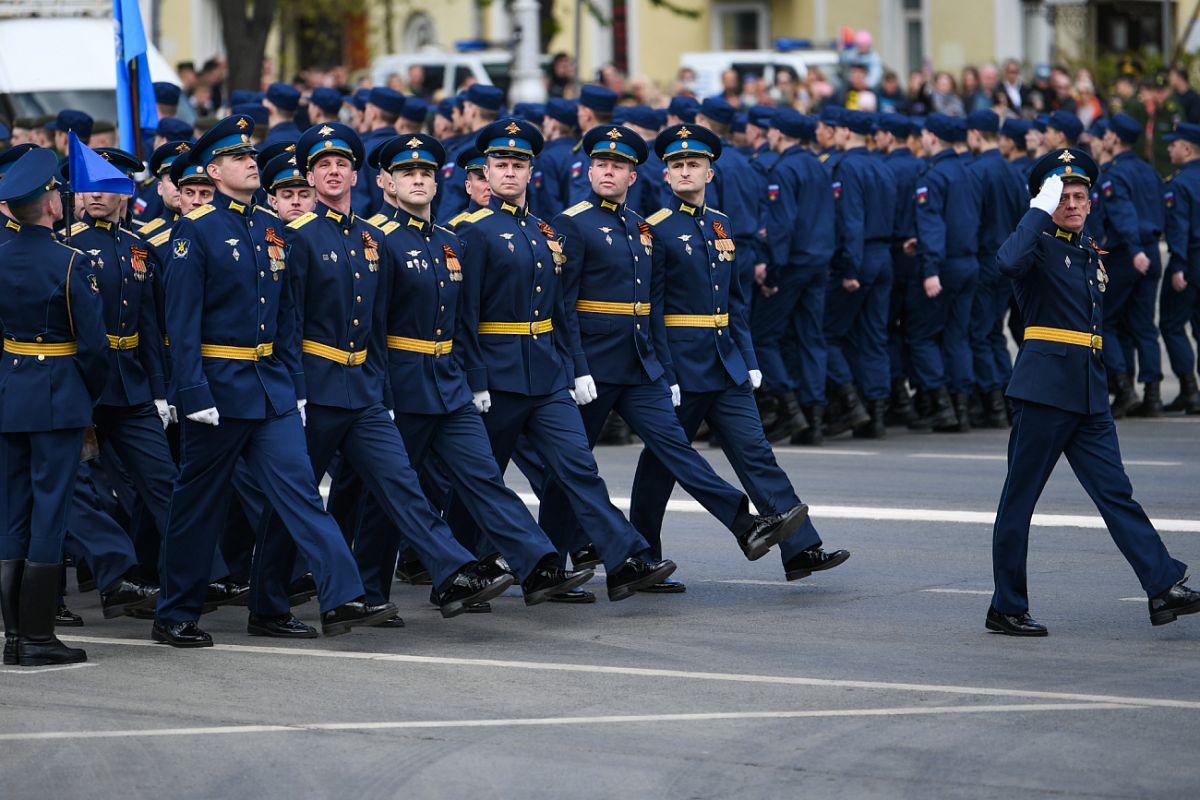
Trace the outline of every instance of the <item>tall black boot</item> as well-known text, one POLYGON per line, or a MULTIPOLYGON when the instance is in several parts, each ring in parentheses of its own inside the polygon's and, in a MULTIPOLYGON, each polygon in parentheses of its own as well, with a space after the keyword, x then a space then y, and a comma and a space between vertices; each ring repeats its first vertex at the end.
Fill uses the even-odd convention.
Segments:
POLYGON ((775 423, 769 430, 764 427, 764 432, 769 442, 776 443, 790 439, 792 436, 809 428, 809 422, 801 408, 794 392, 789 391, 777 396, 777 417, 775 423))
POLYGON ((858 428, 870 423, 871 417, 864 405, 854 384, 843 384, 836 389, 843 404, 846 422, 850 428, 858 428))
POLYGON ((983 427, 985 420, 985 409, 983 395, 978 386, 973 386, 967 396, 968 400, 968 418, 972 427, 983 427))
POLYGON ((893 426, 906 425, 916 419, 916 413, 913 403, 913 399, 908 390, 905 379, 901 378, 892 383, 889 407, 886 420, 886 424, 893 426))
POLYGON ((597 443, 601 445, 627 445, 632 443, 632 432, 628 425, 622 417, 614 411, 610 413, 602 429, 597 443))
POLYGON ((971 426, 969 411, 969 402, 968 395, 964 393, 957 393, 952 396, 952 411, 955 421, 948 425, 934 427, 935 432, 970 432, 971 426))
POLYGON ((912 422, 908 427, 914 430, 921 430, 942 429, 957 425, 957 419, 948 390, 945 386, 927 392, 929 407, 929 413, 912 422))
POLYGON ((1180 392, 1176 399, 1164 407, 1164 411, 1175 412, 1200 413, 1200 393, 1195 374, 1179 376, 1180 392))
POLYGON ((1115 395, 1111 403, 1111 412, 1114 419, 1124 418, 1136 401, 1131 379, 1128 375, 1119 373, 1114 376, 1115 395))
POLYGON ((41 666, 85 662, 87 658, 84 650, 65 646, 54 634, 54 623, 60 567, 59 563, 45 564, 26 561, 20 587, 19 614, 18 663, 22 666, 41 666))
POLYGON ((1148 418, 1162 417, 1164 410, 1161 394, 1161 383, 1156 381, 1144 384, 1143 398, 1136 408, 1129 411, 1129 415, 1148 418))
POLYGON ((792 436, 791 443, 795 445, 818 446, 823 443, 823 424, 826 407, 819 405, 805 406, 804 411, 810 423, 809 427, 805 430, 792 436))
POLYGON ((0 565, 0 606, 5 632, 5 639, 3 653, 3 664, 11 666, 18 664, 19 608, 20 585, 25 562, 21 560, 1 560, 0 565))
POLYGON ((988 391, 984 399, 985 425, 990 428, 1009 428, 1009 418, 1003 390, 999 387, 988 391))
POLYGON ((888 404, 888 399, 867 400, 867 406, 871 419, 867 425, 857 428, 853 432, 853 438, 878 439, 885 438, 887 434, 887 428, 885 420, 888 404))

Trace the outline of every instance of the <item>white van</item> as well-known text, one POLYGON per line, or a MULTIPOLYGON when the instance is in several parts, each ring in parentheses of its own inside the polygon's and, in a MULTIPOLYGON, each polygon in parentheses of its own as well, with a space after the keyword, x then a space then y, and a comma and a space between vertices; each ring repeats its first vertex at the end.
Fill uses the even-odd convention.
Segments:
POLYGON ((830 81, 837 85, 839 57, 835 50, 803 49, 787 51, 713 51, 684 53, 681 57, 680 67, 694 70, 696 77, 694 91, 696 96, 702 98, 713 96, 721 93, 721 75, 728 69, 736 70, 740 79, 753 75, 763 78, 769 85, 773 85, 777 71, 783 68, 789 68, 802 80, 810 67, 819 67, 830 81))
POLYGON ((507 93, 511 80, 512 53, 500 50, 483 50, 468 52, 445 52, 438 49, 413 53, 392 54, 376 57, 371 68, 372 85, 386 85, 391 75, 398 75, 407 84, 409 67, 416 65, 423 67, 426 79, 420 93, 438 97, 454 95, 468 78, 485 85, 495 85, 507 93))

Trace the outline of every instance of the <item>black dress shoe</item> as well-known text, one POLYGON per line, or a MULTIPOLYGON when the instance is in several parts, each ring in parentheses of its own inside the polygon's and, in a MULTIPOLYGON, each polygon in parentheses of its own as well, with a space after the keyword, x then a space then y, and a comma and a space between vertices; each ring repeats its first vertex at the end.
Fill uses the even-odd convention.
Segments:
POLYGON ((506 572, 501 575, 488 579, 479 574, 475 566, 455 575, 436 595, 436 602, 444 619, 450 618, 466 612, 468 606, 487 601, 501 594, 515 582, 514 576, 506 572))
POLYGON ((59 605, 56 610, 54 620, 55 627, 84 627, 84 621, 82 617, 74 613, 66 605, 59 605))
POLYGON ((569 572, 557 566, 555 562, 556 556, 552 556, 536 568, 533 572, 522 584, 525 604, 531 606, 544 602, 554 595, 570 592, 588 582, 594 575, 594 571, 590 569, 569 572))
POLYGON ((128 578, 124 578, 113 588, 100 594, 104 619, 111 619, 123 616, 137 609, 152 609, 157 600, 159 588, 128 578))
POLYGON ((1200 592, 1191 589, 1185 585, 1186 577, 1168 590, 1149 601, 1149 608, 1151 621, 1154 626, 1164 625, 1174 621, 1178 616, 1200 612, 1200 592))
POLYGON ((395 571, 395 577, 412 585, 430 585, 432 581, 430 574, 419 561, 414 560, 410 561, 406 560, 400 562, 395 571))
POLYGON ((637 590, 641 593, 654 594, 663 594, 686 593, 686 585, 678 581, 668 579, 639 589, 637 590))
POLYGON ((360 600, 343 604, 321 615, 322 633, 326 636, 335 636, 349 633, 353 627, 378 625, 388 620, 397 614, 398 608, 390 602, 372 606, 360 600))
POLYGON ((751 516, 745 512, 741 524, 735 522, 735 536, 747 559, 753 561, 763 557, 773 546, 789 537, 804 524, 808 517, 808 505, 801 503, 781 514, 761 515, 751 516))
POLYGON ((224 605, 245 605, 248 597, 250 587, 245 584, 241 584, 228 578, 213 582, 208 585, 201 613, 204 614, 209 613, 224 605))
POLYGON ((1029 637, 1043 637, 1049 635, 1046 627, 1031 617, 1027 611, 1017 614, 1003 614, 990 606, 986 616, 985 627, 990 631, 1005 635, 1029 637))
POLYGON ((581 588, 577 588, 569 592, 555 595, 548 598, 548 602, 571 604, 591 604, 596 602, 596 597, 594 593, 581 588))
POLYGON ((311 573, 306 573, 290 583, 288 587, 288 599, 289 607, 296 607, 302 605, 317 596, 318 592, 314 577, 311 573))
POLYGON ((836 567, 848 560, 851 552, 843 549, 828 553, 818 546, 803 551, 787 561, 784 565, 786 581, 795 581, 807 577, 814 572, 826 570, 836 567))
POLYGON ((152 627, 152 640, 161 643, 165 643, 177 648, 193 648, 210 647, 214 644, 211 636, 200 628, 196 622, 190 621, 169 625, 161 623, 156 620, 152 627))
POLYGON ((474 568, 475 574, 488 581, 492 581, 505 575, 510 575, 515 579, 515 573, 505 560, 498 554, 493 554, 478 561, 474 568))
MULTIPOLYGON (((483 602, 473 603, 466 606, 465 613, 472 614, 492 613, 492 608, 489 602, 483 602)), ((440 607, 438 600, 438 593, 436 589, 431 588, 430 597, 430 603, 436 607, 440 607)))
POLYGON ((575 570, 581 570, 595 567, 601 564, 602 560, 595 545, 591 544, 571 553, 571 562, 575 570))
POLYGON ((251 635, 284 638, 306 639, 317 638, 318 634, 315 628, 304 623, 290 613, 278 616, 269 616, 250 613, 247 625, 247 633, 251 635))
POLYGON ((385 628, 404 628, 405 626, 404 620, 397 614, 386 620, 374 626, 374 627, 385 628))
POLYGON ((607 575, 608 599, 613 602, 625 599, 637 593, 639 589, 664 581, 676 570, 676 564, 668 559, 657 562, 650 562, 634 557, 628 559, 615 570, 607 575))

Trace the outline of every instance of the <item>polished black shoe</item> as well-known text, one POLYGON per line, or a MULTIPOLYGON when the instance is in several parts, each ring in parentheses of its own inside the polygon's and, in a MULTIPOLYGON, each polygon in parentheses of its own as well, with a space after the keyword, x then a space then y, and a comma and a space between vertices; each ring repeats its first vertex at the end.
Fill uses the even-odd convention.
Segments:
POLYGON ((466 612, 468 605, 484 602, 498 596, 515 583, 515 577, 507 573, 489 580, 479 575, 475 567, 458 573, 436 594, 436 602, 444 619, 450 618, 466 612))
POLYGON ((83 627, 85 623, 81 616, 72 612, 66 605, 59 605, 56 610, 54 618, 55 627, 83 627))
POLYGON ((548 602, 570 604, 591 604, 596 602, 596 594, 581 588, 577 588, 571 591, 552 596, 548 600, 548 602))
POLYGON ((432 581, 430 574, 419 561, 413 560, 405 560, 398 565, 395 571, 395 578, 413 585, 431 585, 432 581))
POLYGON ((388 620, 397 614, 398 608, 390 602, 374 605, 358 600, 343 604, 321 615, 322 633, 328 637, 349 633, 353 627, 366 626, 375 626, 388 620))
POLYGON ((166 625, 155 620, 152 627, 152 640, 156 642, 165 643, 177 648, 195 648, 210 647, 214 644, 211 636, 200 628, 196 622, 191 621, 170 625, 166 625))
POLYGON ((789 537, 804 524, 808 517, 808 505, 801 503, 781 514, 751 515, 745 511, 741 512, 734 525, 735 536, 747 559, 753 561, 763 557, 773 546, 789 537))
POLYGON ((531 606, 544 602, 552 596, 569 592, 588 582, 594 575, 594 570, 588 569, 568 572, 553 562, 557 557, 553 556, 543 565, 539 565, 522 584, 525 604, 531 606))
POLYGON ((478 561, 474 568, 474 573, 488 581, 494 580, 505 575, 510 575, 515 579, 515 573, 505 560, 498 554, 493 554, 478 561))
POLYGON ((111 619, 127 615, 135 610, 153 608, 157 600, 159 591, 158 587, 145 584, 130 578, 124 578, 112 589, 101 593, 101 603, 104 619, 111 619))
POLYGON ((845 562, 850 556, 850 552, 842 549, 828 553, 818 546, 803 551, 787 561, 784 565, 786 581, 795 581, 809 576, 814 572, 831 569, 845 562))
POLYGON ((306 573, 290 583, 288 589, 288 599, 289 607, 297 607, 318 596, 318 592, 314 576, 310 573, 306 573))
POLYGON ((250 613, 247 624, 247 633, 251 635, 281 638, 306 639, 317 638, 318 632, 314 627, 307 625, 290 613, 279 616, 267 616, 250 613))
POLYGON ((51 634, 48 638, 36 639, 22 635, 17 639, 17 663, 21 666, 43 666, 87 662, 86 652, 82 649, 69 647, 64 644, 56 637, 51 634))
POLYGON ((674 594, 686 592, 686 585, 678 581, 668 579, 642 588, 638 589, 638 593, 655 594, 674 594))
POLYGON ((1017 614, 1003 614, 990 606, 984 623, 987 630, 1009 636, 1038 637, 1048 636, 1048 631, 1046 627, 1031 617, 1027 611, 1017 614))
POLYGON ((606 577, 609 600, 615 602, 632 596, 644 587, 665 581, 678 567, 672 560, 664 560, 656 562, 649 562, 632 556, 606 577))
POLYGON ((1185 585, 1186 577, 1168 590, 1149 601, 1149 607, 1151 622, 1154 626, 1164 625, 1174 621, 1179 616, 1200 612, 1200 591, 1195 591, 1185 585))
POLYGON ((601 564, 602 560, 595 545, 590 544, 572 553, 571 554, 571 562, 574 570, 579 570, 593 568, 601 564))
POLYGON ((201 613, 203 614, 210 613, 223 605, 245 605, 249 594, 249 586, 227 578, 220 581, 213 582, 208 585, 201 613))
MULTIPOLYGON (((487 602, 472 603, 466 607, 465 613, 473 614, 492 613, 492 606, 487 602)), ((431 588, 430 595, 430 603, 436 607, 440 607, 438 600, 438 593, 436 589, 431 588)))
POLYGON ((374 626, 380 628, 405 628, 405 621, 397 614, 386 620, 374 626))

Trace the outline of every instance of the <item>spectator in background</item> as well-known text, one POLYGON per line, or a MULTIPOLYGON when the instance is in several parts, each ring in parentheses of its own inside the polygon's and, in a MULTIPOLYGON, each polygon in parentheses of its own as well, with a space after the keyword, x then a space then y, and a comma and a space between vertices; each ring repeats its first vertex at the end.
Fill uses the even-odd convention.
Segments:
POLYGON ((1051 84, 1051 70, 1048 64, 1039 64, 1035 69, 1034 79, 1030 94, 1031 104, 1035 113, 1048 112, 1055 109, 1048 107, 1053 95, 1053 90, 1051 84))
POLYGON ((740 106, 741 82, 737 72, 733 69, 725 69, 721 75, 721 89, 719 97, 732 105, 736 108, 740 106))
POLYGON ((404 93, 406 88, 405 85, 404 80, 399 73, 390 73, 387 77, 385 86, 390 89, 397 92, 404 93))
POLYGON ((925 73, 920 70, 914 70, 910 73, 908 86, 907 99, 909 109, 908 113, 912 115, 923 116, 927 114, 932 110, 932 98, 925 73))
POLYGON ((978 71, 980 98, 983 104, 977 104, 972 108, 968 108, 968 114, 972 111, 994 109, 996 102, 996 94, 1000 88, 999 81, 999 73, 995 65, 989 63, 981 66, 978 71))
POLYGON ((909 104, 899 84, 898 77, 894 71, 886 70, 877 93, 878 110, 883 113, 896 113, 907 114, 909 104))
POLYGON ((223 83, 225 79, 226 71, 224 61, 216 56, 205 61, 198 77, 198 81, 193 93, 193 106, 199 116, 214 115, 223 103, 223 83), (198 104, 195 95, 205 94, 203 105, 198 104))
POLYGON ((1200 124, 1200 95, 1190 86, 1187 74, 1183 68, 1177 66, 1170 69, 1169 76, 1169 84, 1174 96, 1174 100, 1182 115, 1182 121, 1193 124, 1200 124))
POLYGON ((598 83, 614 92, 620 97, 626 94, 625 75, 613 64, 610 62, 601 66, 598 72, 598 83))
POLYGON ((566 52, 560 52, 554 55, 551 65, 548 87, 548 96, 558 98, 567 98, 571 96, 576 74, 575 62, 566 52))
POLYGON ((424 66, 419 64, 413 64, 409 66, 407 79, 408 83, 408 93, 427 102, 431 99, 431 95, 426 86, 426 72, 424 66))
POLYGON ((979 73, 975 66, 966 66, 961 73, 960 96, 962 100, 965 114, 973 111, 986 109, 990 99, 981 92, 979 73))
POLYGON ((1085 128, 1090 127, 1095 120, 1103 116, 1103 106, 1096 93, 1094 84, 1089 73, 1085 70, 1080 70, 1075 83, 1075 89, 1077 96, 1075 103, 1075 112, 1085 128))
POLYGON ((695 88, 697 79, 697 75, 693 69, 687 67, 683 67, 677 72, 676 80, 671 92, 672 96, 696 97, 695 88))
POLYGON ((1072 113, 1077 113, 1077 102, 1074 96, 1072 81, 1068 73, 1060 67, 1055 67, 1051 78, 1052 94, 1049 102, 1048 111, 1064 111, 1072 113))
MULTIPOLYGON (((823 104, 832 98, 834 91, 834 87, 820 68, 812 67, 808 70, 807 83, 808 104, 805 113, 811 113, 812 109, 823 104)), ((801 86, 797 84, 797 104, 800 99, 801 86)))
POLYGON ((872 35, 865 29, 861 29, 855 35, 853 48, 843 51, 840 59, 843 70, 856 65, 862 66, 866 71, 866 88, 873 89, 878 86, 882 79, 884 70, 882 60, 878 52, 874 49, 872 35))
POLYGON ((1009 105, 1019 113, 1024 114, 1031 104, 1030 88, 1023 83, 1020 63, 1015 59, 1009 58, 1004 65, 1004 78, 1001 86, 1008 98, 1009 105))
POLYGON ((796 74, 789 68, 779 68, 775 74, 774 85, 770 88, 768 93, 772 103, 781 106, 794 106, 797 101, 797 94, 798 86, 796 74))
POLYGON ((937 72, 934 78, 934 86, 931 95, 932 110, 951 116, 960 117, 965 116, 964 105, 957 92, 957 87, 953 76, 946 72, 937 72))
POLYGON ((847 86, 838 98, 838 104, 850 110, 867 111, 874 111, 878 105, 874 93, 867 84, 867 69, 864 65, 855 63, 849 66, 847 81, 847 86))
POLYGON ((183 61, 177 63, 176 70, 181 82, 181 88, 185 94, 190 94, 198 81, 198 77, 193 61, 183 61))
POLYGON ((1115 83, 1113 93, 1108 104, 1110 114, 1126 113, 1137 118, 1139 113, 1144 117, 1144 111, 1137 97, 1138 86, 1136 76, 1128 73, 1123 73, 1118 76, 1115 83))

